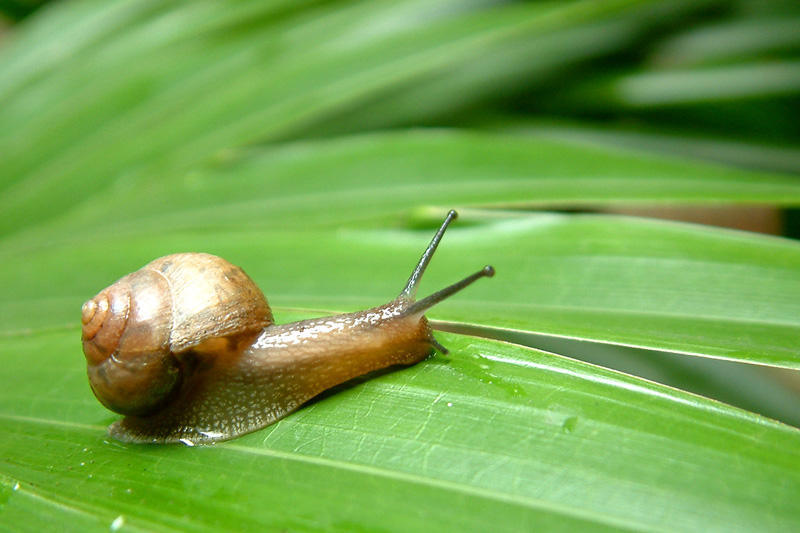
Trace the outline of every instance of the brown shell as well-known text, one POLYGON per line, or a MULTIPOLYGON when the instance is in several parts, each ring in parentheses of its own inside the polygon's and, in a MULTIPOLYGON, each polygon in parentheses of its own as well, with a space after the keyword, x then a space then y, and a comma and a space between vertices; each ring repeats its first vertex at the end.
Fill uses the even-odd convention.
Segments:
POLYGON ((274 323, 272 315, 263 293, 240 268, 216 256, 199 253, 188 253, 165 256, 122 278, 85 303, 82 309, 83 347, 87 360, 90 383, 96 396, 109 409, 125 415, 146 415, 158 410, 175 392, 181 381, 180 363, 174 355, 196 348, 207 341, 258 331, 274 323))

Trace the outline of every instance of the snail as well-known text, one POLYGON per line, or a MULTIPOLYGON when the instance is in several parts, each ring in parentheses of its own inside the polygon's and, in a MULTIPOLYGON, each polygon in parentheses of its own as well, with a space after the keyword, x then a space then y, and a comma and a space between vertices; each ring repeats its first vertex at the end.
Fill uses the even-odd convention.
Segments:
POLYGON ((416 266, 400 295, 384 305, 358 312, 276 325, 265 296, 242 269, 216 256, 202 253, 180 253, 162 257, 127 275, 86 302, 82 308, 82 340, 91 390, 105 407, 124 416, 109 427, 109 435, 124 442, 205 444, 230 439, 262 428, 284 417, 324 390, 371 371, 395 365, 411 365, 424 359, 436 349, 446 354, 447 350, 434 339, 424 311, 484 276, 494 276, 491 265, 421 300, 416 300, 417 286, 448 225, 458 214, 451 210, 416 266))

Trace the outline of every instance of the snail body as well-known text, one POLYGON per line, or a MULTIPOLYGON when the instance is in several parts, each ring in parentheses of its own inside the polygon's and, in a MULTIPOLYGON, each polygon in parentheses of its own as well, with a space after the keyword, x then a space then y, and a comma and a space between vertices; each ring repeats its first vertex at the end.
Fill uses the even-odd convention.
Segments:
POLYGON ((284 417, 321 392, 360 375, 389 366, 413 364, 427 357, 434 348, 447 352, 435 339, 424 315, 425 310, 482 277, 494 275, 490 266, 420 301, 415 300, 417 285, 443 234, 457 214, 452 210, 431 242, 400 295, 385 305, 361 311, 276 326, 266 299, 252 280, 239 268, 221 258, 207 254, 176 254, 165 256, 124 277, 83 305, 83 344, 90 384, 97 399, 108 408, 126 416, 110 425, 109 435, 121 441, 155 443, 208 443, 233 438, 264 427, 284 417))

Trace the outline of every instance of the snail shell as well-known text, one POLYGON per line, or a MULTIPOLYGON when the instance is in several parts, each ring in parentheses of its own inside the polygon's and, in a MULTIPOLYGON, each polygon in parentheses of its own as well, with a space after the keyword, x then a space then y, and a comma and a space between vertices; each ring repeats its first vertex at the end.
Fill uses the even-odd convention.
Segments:
POLYGON ((165 256, 122 278, 82 306, 82 338, 92 390, 103 405, 119 414, 143 416, 154 412, 170 399, 180 384, 181 376, 176 355, 192 350, 201 351, 225 339, 232 339, 260 331, 274 323, 268 303, 261 291, 240 268, 216 256, 200 253, 186 253, 165 256))

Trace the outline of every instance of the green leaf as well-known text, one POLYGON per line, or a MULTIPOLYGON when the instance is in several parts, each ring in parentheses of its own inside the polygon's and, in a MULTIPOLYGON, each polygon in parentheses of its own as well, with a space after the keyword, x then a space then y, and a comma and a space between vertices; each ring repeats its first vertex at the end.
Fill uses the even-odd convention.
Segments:
POLYGON ((796 29, 800 21, 799 16, 771 14, 767 15, 743 17, 730 21, 692 29, 667 39, 653 51, 651 60, 654 64, 679 65, 684 66, 722 63, 726 61, 739 61, 743 58, 750 58, 767 55, 790 54, 800 49, 800 38, 796 29))
MULTIPOLYGON (((519 218, 471 228, 453 228, 424 286, 438 289, 491 262, 498 269, 497 278, 474 287, 452 308, 446 302, 429 316, 498 329, 526 331, 800 369, 795 339, 800 323, 800 246, 796 242, 675 224, 611 217, 544 215, 519 218)), ((5 330, 14 332, 25 324, 14 319, 32 320, 41 297, 45 302, 73 300, 76 307, 87 296, 157 256, 176 251, 208 251, 242 264, 277 306, 350 311, 383 303, 398 293, 424 243, 425 236, 411 240, 404 232, 346 231, 176 233, 154 240, 151 236, 75 243, 50 248, 35 255, 26 250, 24 268, 20 268, 21 254, 7 256, 2 267, 5 279, 13 280, 7 291, 5 330), (53 264, 61 264, 58 280, 42 284, 53 264), (324 271, 302 267, 322 261, 326 264, 324 271), (87 261, 102 256, 104 261, 87 261)))
MULTIPOLYGON (((54 223, 65 238, 90 240, 110 234, 149 233, 163 227, 194 228, 249 224, 255 227, 292 228, 363 224, 367 220, 387 222, 409 205, 421 201, 445 206, 478 203, 517 208, 597 207, 624 204, 751 204, 800 205, 800 181, 791 176, 741 169, 608 146, 595 147, 585 141, 585 131, 576 126, 565 133, 563 129, 535 130, 535 135, 454 130, 409 130, 289 143, 232 153, 219 164, 202 166, 168 181, 159 176, 119 180, 118 185, 95 194, 54 223)), ((52 237, 52 227, 44 226, 40 231, 26 232, 7 242, 35 246, 37 233, 47 240, 52 237)), ((81 189, 94 188, 97 178, 88 174, 74 184, 81 189)))
MULTIPOLYGON (((614 150, 639 150, 694 160, 716 161, 730 167, 758 169, 792 174, 795 182, 800 171, 800 151, 797 147, 703 135, 693 131, 666 129, 662 127, 634 128, 623 126, 612 127, 608 126, 599 127, 581 123, 526 122, 510 121, 498 125, 506 130, 521 131, 551 139, 569 141, 573 143, 610 148, 614 150)), ((717 199, 728 196, 736 186, 731 183, 722 185, 715 192, 717 199)), ((793 205, 789 192, 788 203, 784 204, 776 198, 764 200, 771 205, 793 205)), ((754 189, 749 189, 743 198, 754 198, 760 194, 754 189)), ((699 170, 698 182, 702 183, 709 170, 699 170)), ((754 180, 750 184, 755 187, 761 180, 754 180)), ((689 198, 675 200, 687 202, 689 198)), ((767 183, 773 181, 765 176, 767 183)))
POLYGON ((769 63, 758 63, 693 69, 638 73, 624 76, 578 91, 570 97, 578 101, 586 101, 601 107, 606 105, 634 108, 643 108, 710 103, 752 98, 795 95, 800 89, 800 61, 776 61, 769 63))
MULTIPOLYGON (((100 27, 68 47, 66 57, 55 67, 50 54, 13 48, 0 59, 0 73, 10 71, 4 83, 11 88, 0 94, 0 153, 6 154, 0 200, 0 233, 19 227, 19 220, 36 223, 84 199, 83 181, 104 189, 109 177, 178 174, 226 150, 250 144, 312 134, 341 114, 457 65, 469 71, 477 57, 486 62, 502 47, 527 46, 523 61, 506 61, 480 84, 491 86, 512 76, 517 80, 542 67, 537 41, 562 31, 561 41, 596 24, 608 24, 624 13, 628 40, 648 25, 651 15, 648 1, 570 2, 563 4, 515 3, 470 8, 470 4, 453 0, 440 6, 416 1, 326 4, 294 7, 292 3, 247 3, 230 10, 227 3, 210 1, 154 7, 147 3, 101 17, 100 27), (14 81, 20 69, 27 83, 14 81)), ((594 55, 604 47, 608 32, 589 32, 579 55, 552 62, 552 69, 594 55)), ((439 93, 435 102, 423 94, 421 101, 447 109, 466 107, 480 99, 480 91, 466 101, 455 100, 450 93, 439 93)), ((55 46, 72 34, 69 28, 45 38, 40 47, 55 46)), ((399 110, 371 127, 403 124, 407 114, 399 110)), ((562 57, 563 46, 546 46, 550 58, 562 57)), ((680 14, 682 2, 671 2, 680 14)))
POLYGON ((43 511, 61 523, 90 516, 109 525, 120 515, 130 527, 157 530, 270 528, 321 529, 439 529, 483 531, 500 522, 505 530, 529 530, 533 525, 551 528, 701 529, 785 530, 798 520, 796 500, 800 486, 800 431, 707 400, 563 358, 491 341, 440 334, 453 353, 449 358, 438 355, 411 368, 349 384, 273 426, 237 440, 202 449, 171 446, 122 445, 105 439, 103 426, 112 418, 91 397, 80 362, 76 326, 66 330, 7 338, 2 347, 2 380, 18 384, 0 396, 6 438, 0 444, 3 458, 4 512, 15 518, 43 511), (40 353, 35 367, 19 354, 40 353))

